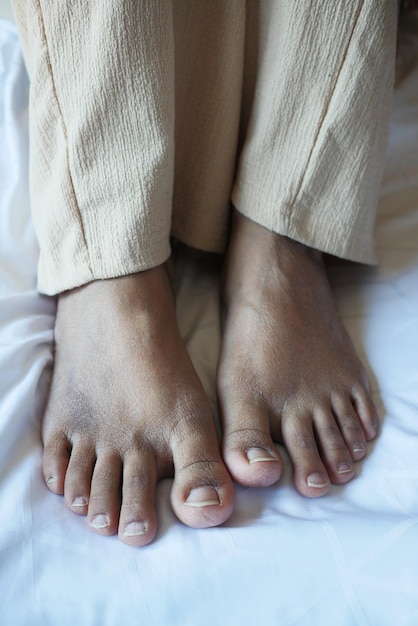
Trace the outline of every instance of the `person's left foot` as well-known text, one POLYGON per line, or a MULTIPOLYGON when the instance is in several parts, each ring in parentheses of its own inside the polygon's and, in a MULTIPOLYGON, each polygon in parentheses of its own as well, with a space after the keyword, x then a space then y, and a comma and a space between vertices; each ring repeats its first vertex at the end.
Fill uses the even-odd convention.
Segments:
POLYGON ((302 495, 313 497, 327 493, 330 483, 343 484, 354 477, 354 462, 366 455, 366 442, 376 436, 378 419, 369 391, 366 373, 338 316, 320 254, 287 238, 271 232, 236 213, 228 252, 224 288, 226 318, 218 372, 218 395, 223 428, 223 454, 226 465, 234 479, 245 486, 267 486, 277 481, 281 474, 281 461, 273 441, 284 443, 292 460, 295 486, 302 495))

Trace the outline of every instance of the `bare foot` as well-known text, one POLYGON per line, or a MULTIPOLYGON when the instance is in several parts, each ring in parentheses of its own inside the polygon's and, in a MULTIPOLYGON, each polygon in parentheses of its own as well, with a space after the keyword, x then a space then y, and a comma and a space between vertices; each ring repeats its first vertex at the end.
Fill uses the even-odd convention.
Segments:
POLYGON ((244 486, 267 486, 278 480, 281 473, 281 462, 273 441, 281 442, 286 446, 293 464, 295 486, 301 494, 311 497, 321 496, 328 491, 330 483, 343 484, 354 477, 354 461, 364 458, 367 442, 375 437, 378 417, 369 393, 365 371, 338 316, 323 265, 320 253, 269 231, 236 213, 227 261, 224 291, 226 318, 218 375, 218 394, 223 424, 223 456, 232 476, 244 486))
POLYGON ((90 528, 106 536, 117 531, 124 542, 136 546, 148 544, 155 535, 157 527, 154 496, 157 479, 175 474, 171 496, 172 506, 178 518, 191 527, 207 527, 221 524, 230 516, 233 506, 233 488, 231 479, 221 459, 211 408, 185 349, 176 324, 174 303, 164 267, 160 267, 134 275, 92 283, 60 296, 56 324, 56 361, 50 397, 43 423, 44 456, 43 467, 45 480, 52 492, 65 495, 67 506, 77 514, 87 515, 90 528))

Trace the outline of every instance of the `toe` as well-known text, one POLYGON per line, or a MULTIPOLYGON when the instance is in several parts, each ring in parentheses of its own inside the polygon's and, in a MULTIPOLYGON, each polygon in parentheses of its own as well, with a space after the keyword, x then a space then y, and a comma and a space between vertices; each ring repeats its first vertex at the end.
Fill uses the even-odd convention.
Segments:
POLYGON ((65 478, 71 451, 71 446, 66 436, 62 433, 57 433, 44 441, 43 464, 43 473, 46 484, 51 491, 56 494, 64 495, 64 488, 65 478))
POLYGON ((350 397, 338 397, 333 399, 333 411, 334 415, 351 456, 354 461, 362 459, 366 453, 366 439, 365 432, 356 410, 354 408, 350 397))
POLYGON ((378 428, 379 418, 375 405, 367 389, 363 388, 353 390, 352 395, 352 405, 356 413, 360 419, 364 429, 367 441, 371 441, 376 437, 378 428))
POLYGON ((233 511, 234 493, 232 481, 226 468, 222 461, 214 425, 212 419, 202 426, 202 422, 189 424, 181 437, 173 436, 172 441, 172 449, 175 471, 175 477, 171 494, 171 501, 173 509, 180 520, 191 527, 200 528, 216 526, 226 521, 233 511))
POLYGON ((155 490, 157 477, 155 460, 152 454, 147 451, 131 454, 124 460, 122 494, 122 503, 118 530, 120 539, 129 545, 136 546, 146 545, 152 541, 157 531, 157 521, 155 509, 155 490))
POLYGON ((289 415, 283 415, 282 422, 282 434, 284 443, 286 446, 292 462, 294 483, 298 491, 303 495, 309 497, 319 497, 325 494, 329 490, 330 484, 328 473, 319 453, 318 445, 314 433, 312 416, 306 416, 296 419, 289 415))
POLYGON ((225 462, 233 478, 242 485, 250 487, 263 487, 271 485, 278 481, 281 475, 282 467, 281 459, 271 438, 268 411, 263 407, 255 406, 250 401, 246 402, 241 399, 239 403, 223 403, 222 411, 223 421, 223 432, 222 451, 225 462))
POLYGON ((314 429, 321 457, 327 470, 328 475, 332 482, 336 484, 342 484, 347 482, 353 478, 355 474, 353 459, 340 430, 337 422, 331 410, 317 410, 314 415, 314 429))
POLYGON ((92 479, 90 497, 88 509, 88 521, 91 528, 100 534, 109 535, 116 533, 118 527, 119 515, 121 500, 121 485, 122 463, 118 453, 110 450, 102 450, 98 452, 97 459, 92 479))
POLYGON ((96 457, 94 448, 81 439, 73 443, 70 459, 65 479, 64 493, 67 506, 74 512, 81 515, 87 515, 91 481, 96 457))

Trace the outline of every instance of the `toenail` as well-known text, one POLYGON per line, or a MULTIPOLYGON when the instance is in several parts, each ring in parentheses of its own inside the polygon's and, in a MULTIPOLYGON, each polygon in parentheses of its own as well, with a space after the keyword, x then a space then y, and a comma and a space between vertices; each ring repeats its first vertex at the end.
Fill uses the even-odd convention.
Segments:
POLYGON ((96 515, 91 521, 90 524, 93 528, 100 529, 106 528, 110 523, 109 517, 108 516, 103 514, 98 514, 100 515, 96 515))
POLYGON ((57 483, 57 478, 53 476, 49 478, 48 478, 46 482, 47 485, 49 486, 54 484, 57 483))
POLYGON ((352 447, 353 452, 356 453, 361 453, 365 452, 365 447, 360 443, 354 443, 352 447))
POLYGON ((130 522, 126 527, 123 534, 127 537, 131 537, 135 536, 144 535, 147 531, 147 527, 145 523, 141 522, 130 522))
POLYGON ((325 480, 324 476, 318 473, 314 473, 310 475, 309 475, 307 479, 307 482, 308 486, 316 488, 323 488, 328 486, 328 481, 325 480))
POLYGON ((83 497, 77 497, 73 500, 72 505, 74 507, 83 507, 87 505, 88 503, 88 502, 87 498, 83 497))
POLYGON ((204 507, 214 505, 219 505, 220 503, 218 495, 215 489, 211 487, 206 486, 197 488, 191 491, 187 499, 184 503, 186 506, 195 507, 204 507))
POLYGON ((338 473, 340 474, 349 473, 353 471, 353 470, 352 466, 346 463, 341 463, 338 467, 338 473))
POLYGON ((246 453, 248 460, 250 464, 260 462, 278 461, 278 458, 273 456, 271 453, 261 448, 250 448, 246 453))

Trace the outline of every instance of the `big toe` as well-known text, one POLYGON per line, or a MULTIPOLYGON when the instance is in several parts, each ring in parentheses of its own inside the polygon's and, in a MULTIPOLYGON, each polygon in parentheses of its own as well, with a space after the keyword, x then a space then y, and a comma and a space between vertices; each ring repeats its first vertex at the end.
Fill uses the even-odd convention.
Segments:
POLYGON ((216 435, 215 427, 211 424, 205 428, 188 427, 188 434, 180 438, 174 438, 172 445, 175 475, 171 496, 171 501, 173 509, 178 518, 189 526, 197 528, 213 527, 221 524, 227 520, 232 513, 234 501, 234 490, 231 478, 222 460, 216 435))
POLYGON ((223 437, 222 450, 224 460, 233 478, 242 485, 250 487, 263 487, 272 485, 279 480, 282 470, 282 462, 271 437, 268 412, 266 408, 260 406, 256 406, 249 400, 241 397, 238 401, 232 402, 220 393, 221 401, 221 408, 223 419, 223 437))

